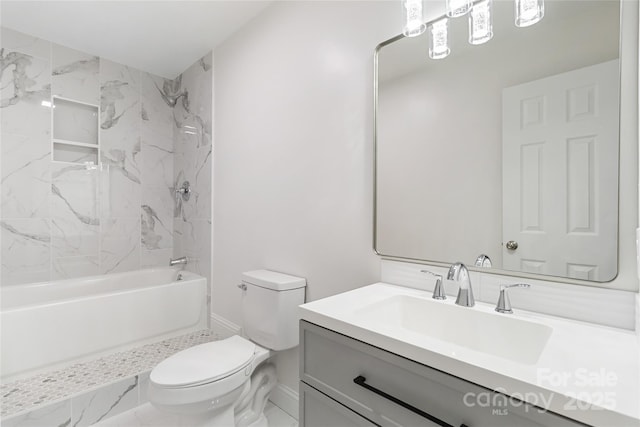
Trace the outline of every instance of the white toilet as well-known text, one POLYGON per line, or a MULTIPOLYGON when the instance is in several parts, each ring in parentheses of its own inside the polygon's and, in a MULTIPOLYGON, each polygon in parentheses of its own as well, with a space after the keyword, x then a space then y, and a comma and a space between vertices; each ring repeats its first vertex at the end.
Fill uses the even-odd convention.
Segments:
POLYGON ((297 306, 304 303, 306 279, 266 270, 256 270, 242 274, 242 316, 244 333, 250 340, 237 335, 223 340, 198 345, 182 351, 161 362, 151 371, 148 392, 149 401, 158 408, 178 415, 180 424, 186 426, 249 426, 256 427, 267 426, 264 407, 271 391, 277 382, 275 367, 268 359, 273 355, 273 351, 285 350, 297 346, 299 340, 297 306))

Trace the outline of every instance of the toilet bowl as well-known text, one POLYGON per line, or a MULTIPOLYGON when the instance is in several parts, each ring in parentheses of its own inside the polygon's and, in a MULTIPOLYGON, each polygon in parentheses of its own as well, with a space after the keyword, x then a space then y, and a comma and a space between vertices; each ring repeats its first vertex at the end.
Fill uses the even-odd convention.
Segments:
POLYGON ((249 339, 237 335, 221 340, 195 346, 177 353, 161 362, 150 373, 148 393, 149 401, 158 409, 178 415, 182 426, 214 426, 259 427, 268 425, 263 411, 270 393, 277 383, 275 366, 268 361, 274 352, 294 347, 298 342, 297 321, 295 310, 304 300, 305 279, 264 270, 258 270, 242 274, 242 291, 243 325, 249 339))
MULTIPOLYGON (((251 390, 253 380, 264 383, 270 391, 276 383, 275 371, 270 363, 264 363, 259 370, 260 375, 253 377, 257 367, 271 356, 271 351, 263 348, 240 336, 233 336, 226 339, 192 347, 168 358, 156 366, 151 373, 148 392, 150 401, 158 408, 177 414, 194 415, 209 413, 209 422, 205 425, 234 425, 235 413, 251 408, 243 408, 238 404, 251 390)), ((257 405, 262 407, 255 419, 244 413, 244 425, 249 425, 258 419, 265 403, 266 399, 257 405)))

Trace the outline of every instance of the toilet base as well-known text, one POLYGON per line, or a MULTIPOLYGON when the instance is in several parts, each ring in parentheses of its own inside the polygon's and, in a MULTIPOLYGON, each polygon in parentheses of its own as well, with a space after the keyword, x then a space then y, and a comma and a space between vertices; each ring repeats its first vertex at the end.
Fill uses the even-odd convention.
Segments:
POLYGON ((161 405, 151 402, 159 409, 172 413, 177 419, 177 425, 181 426, 198 427, 268 427, 268 422, 264 413, 265 406, 271 392, 277 383, 275 365, 267 362, 259 365, 248 380, 240 387, 225 395, 217 398, 207 399, 189 404, 175 405, 161 405))
POLYGON ((271 363, 263 363, 256 368, 251 377, 250 382, 250 388, 246 394, 240 398, 235 407, 235 427, 268 427, 264 411, 265 406, 271 392, 277 383, 276 371, 275 366, 271 363), (259 423, 264 422, 264 424, 259 423))
POLYGON ((229 427, 234 426, 234 414, 233 407, 229 407, 225 410, 215 414, 207 413, 188 415, 182 415, 178 417, 179 423, 180 426, 189 427, 229 427))
POLYGON ((259 418, 247 427, 269 427, 268 425, 268 421, 263 412, 262 414, 260 414, 259 418))

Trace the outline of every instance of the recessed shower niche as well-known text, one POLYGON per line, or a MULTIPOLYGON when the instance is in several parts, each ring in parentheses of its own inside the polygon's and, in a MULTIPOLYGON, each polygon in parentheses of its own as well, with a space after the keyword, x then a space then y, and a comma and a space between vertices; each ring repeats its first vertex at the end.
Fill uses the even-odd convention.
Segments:
POLYGON ((89 163, 98 164, 99 154, 99 134, 98 130, 99 106, 59 97, 53 97, 52 101, 53 131, 53 161, 84 164, 89 163))

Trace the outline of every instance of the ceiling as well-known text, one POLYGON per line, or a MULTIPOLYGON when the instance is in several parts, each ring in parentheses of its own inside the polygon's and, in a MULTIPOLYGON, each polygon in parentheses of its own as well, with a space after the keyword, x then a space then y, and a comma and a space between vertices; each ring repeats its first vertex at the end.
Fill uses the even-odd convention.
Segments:
POLYGON ((121 63, 167 78, 174 78, 265 9, 272 1, 219 0, 199 1, 176 0, 170 1, 149 0, 139 1, 31 1, 27 0, 15 1, 1 0, 0 5, 0 25, 88 53, 121 63))

